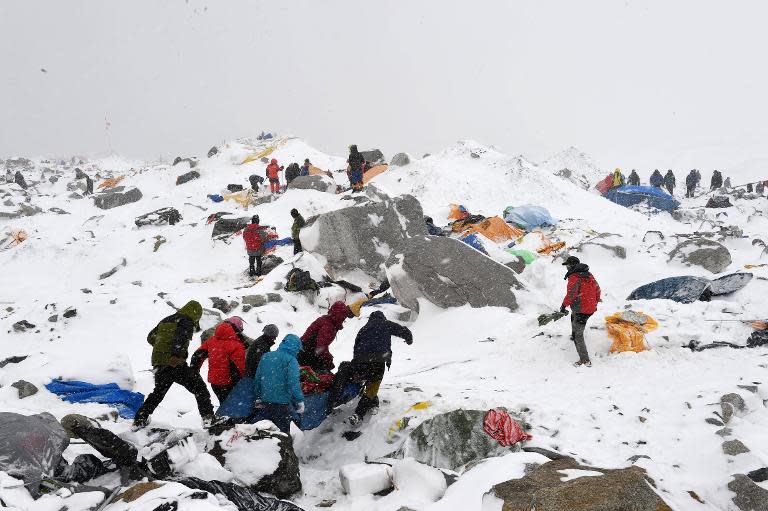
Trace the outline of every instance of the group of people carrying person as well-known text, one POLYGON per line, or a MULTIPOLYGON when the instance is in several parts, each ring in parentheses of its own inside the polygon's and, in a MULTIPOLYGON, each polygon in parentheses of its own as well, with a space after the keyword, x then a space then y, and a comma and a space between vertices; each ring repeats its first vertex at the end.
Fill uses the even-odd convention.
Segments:
MULTIPOLYGON (((161 320, 146 338, 153 348, 151 361, 156 385, 135 415, 134 428, 148 426, 150 416, 161 402, 172 385, 177 383, 193 394, 205 425, 214 424, 215 418, 211 398, 200 372, 203 362, 208 361, 207 379, 221 405, 242 378, 252 378, 256 403, 251 420, 269 419, 283 432, 288 432, 295 413, 301 415, 304 411, 304 395, 301 389, 300 366, 312 369, 316 374, 331 373, 335 367, 330 347, 347 318, 353 317, 351 309, 341 301, 334 303, 326 314, 312 322, 301 337, 291 334, 286 335, 276 350, 271 350, 279 336, 278 326, 267 324, 258 338, 251 340, 243 332, 244 320, 237 315, 218 323, 213 332, 193 353, 188 364, 190 343, 202 317, 202 305, 193 299, 173 314, 161 320)), ((349 423, 356 424, 378 405, 378 391, 386 369, 391 366, 391 336, 402 337, 408 345, 413 342, 413 335, 408 328, 387 319, 382 311, 375 311, 356 335, 353 360, 341 363, 333 381, 328 402, 328 412, 339 406, 345 387, 355 381, 363 386, 362 396, 349 423)))

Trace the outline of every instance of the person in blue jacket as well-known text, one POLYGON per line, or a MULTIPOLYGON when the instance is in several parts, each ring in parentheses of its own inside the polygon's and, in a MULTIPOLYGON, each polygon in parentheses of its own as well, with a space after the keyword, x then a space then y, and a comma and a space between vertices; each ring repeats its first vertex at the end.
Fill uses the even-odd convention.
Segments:
POLYGON ((259 363, 254 379, 254 394, 257 403, 256 418, 260 420, 270 420, 283 432, 289 434, 293 406, 300 415, 304 412, 304 396, 300 384, 300 369, 296 358, 302 346, 302 342, 298 336, 289 333, 283 340, 277 350, 265 353, 259 363))
POLYGON ((659 188, 664 184, 664 178, 663 176, 658 169, 655 169, 650 178, 650 183, 652 187, 659 188))

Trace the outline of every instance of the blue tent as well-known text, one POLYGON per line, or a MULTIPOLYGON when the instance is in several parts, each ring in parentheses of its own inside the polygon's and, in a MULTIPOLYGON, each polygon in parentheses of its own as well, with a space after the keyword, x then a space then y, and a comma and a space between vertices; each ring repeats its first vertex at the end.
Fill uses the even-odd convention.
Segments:
POLYGON ((637 204, 645 203, 654 208, 666 211, 671 211, 678 208, 680 204, 675 198, 658 188, 646 186, 620 186, 609 190, 604 196, 611 201, 626 207, 630 207, 637 204))
POLYGON ((730 294, 741 289, 749 283, 752 278, 752 273, 735 273, 712 280, 703 277, 687 276, 672 277, 659 280, 642 286, 636 289, 628 296, 627 300, 650 299, 668 299, 687 304, 700 300, 707 301, 713 296, 720 296, 730 294))
POLYGON ((121 417, 128 419, 134 418, 135 414, 144 402, 144 394, 121 389, 116 383, 98 385, 80 381, 70 381, 54 380, 45 386, 48 390, 68 402, 75 403, 97 403, 108 404, 116 407, 121 417))
POLYGON ((481 241, 476 233, 473 233, 462 237, 458 239, 461 241, 484 254, 488 255, 488 254, 481 241))
POLYGON ((540 226, 554 226, 556 222, 546 208, 540 206, 530 205, 524 205, 516 207, 507 207, 504 211, 504 218, 506 222, 512 223, 521 228, 528 231, 540 226))

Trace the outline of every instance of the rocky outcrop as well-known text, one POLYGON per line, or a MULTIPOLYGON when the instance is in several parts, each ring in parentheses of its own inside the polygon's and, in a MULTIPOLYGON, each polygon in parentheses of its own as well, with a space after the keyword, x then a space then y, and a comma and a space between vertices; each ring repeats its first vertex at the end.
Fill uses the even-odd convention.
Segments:
POLYGON ((669 259, 670 261, 674 260, 690 266, 699 266, 713 273, 719 273, 725 270, 732 262, 731 254, 725 246, 717 242, 703 238, 694 238, 681 243, 670 252, 669 259))
POLYGON ((124 192, 114 191, 105 192, 94 196, 94 203, 96 207, 105 210, 115 208, 139 201, 143 196, 141 191, 135 187, 124 192))
POLYGON ((498 263, 462 242, 452 238, 428 236, 419 236, 405 240, 399 250, 393 252, 386 264, 386 271, 394 295, 400 304, 410 309, 418 311, 418 299, 423 298, 442 308, 456 307, 468 304, 474 307, 499 306, 515 311, 519 307, 513 290, 522 288, 512 269, 498 263))
POLYGON ((391 166, 404 166, 409 164, 410 160, 409 156, 405 153, 397 153, 392 159, 390 163, 391 166))
POLYGON ((290 191, 292 189, 299 190, 316 190, 322 192, 330 192, 335 193, 336 185, 332 179, 321 175, 311 175, 309 176, 299 176, 295 178, 289 183, 287 187, 290 191))
POLYGON ((199 178, 201 176, 199 172, 193 170, 178 176, 176 180, 176 184, 177 186, 199 178))

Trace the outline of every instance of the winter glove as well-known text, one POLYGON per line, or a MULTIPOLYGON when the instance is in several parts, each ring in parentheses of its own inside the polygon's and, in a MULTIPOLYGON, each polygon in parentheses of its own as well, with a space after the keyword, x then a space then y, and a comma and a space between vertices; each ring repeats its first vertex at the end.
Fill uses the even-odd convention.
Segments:
POLYGON ((567 314, 567 309, 565 305, 562 305, 560 309, 560 312, 564 314, 567 314))
POLYGON ((299 402, 296 406, 296 410, 299 415, 301 415, 304 413, 305 409, 305 403, 303 402, 299 402))
POLYGON ((187 361, 183 358, 177 357, 172 355, 169 359, 169 365, 174 368, 180 365, 184 365, 187 361))

